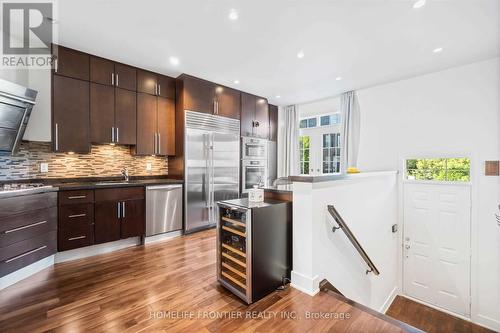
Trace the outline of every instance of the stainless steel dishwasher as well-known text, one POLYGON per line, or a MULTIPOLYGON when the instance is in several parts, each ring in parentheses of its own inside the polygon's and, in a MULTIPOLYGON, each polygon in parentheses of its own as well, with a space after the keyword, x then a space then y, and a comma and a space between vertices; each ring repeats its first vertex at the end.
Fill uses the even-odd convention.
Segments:
POLYGON ((150 236, 163 233, 182 229, 182 217, 183 207, 182 184, 176 184, 174 185, 164 185, 150 186, 146 187, 146 236, 150 236))

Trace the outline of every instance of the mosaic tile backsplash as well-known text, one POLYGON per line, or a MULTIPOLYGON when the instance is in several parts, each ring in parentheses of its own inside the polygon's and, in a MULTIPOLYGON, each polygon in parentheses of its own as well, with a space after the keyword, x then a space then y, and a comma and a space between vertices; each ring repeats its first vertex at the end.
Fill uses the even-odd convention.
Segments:
POLYGON ((16 156, 0 155, 0 181, 49 178, 72 178, 120 176, 121 168, 128 168, 130 176, 156 176, 168 174, 168 162, 167 158, 148 156, 133 156, 130 152, 130 148, 125 146, 93 145, 90 154, 78 154, 52 153, 51 144, 43 142, 29 142, 23 141, 16 156), (40 163, 48 163, 49 169, 48 173, 40 173, 40 163), (147 170, 147 163, 151 163, 151 171, 147 170))

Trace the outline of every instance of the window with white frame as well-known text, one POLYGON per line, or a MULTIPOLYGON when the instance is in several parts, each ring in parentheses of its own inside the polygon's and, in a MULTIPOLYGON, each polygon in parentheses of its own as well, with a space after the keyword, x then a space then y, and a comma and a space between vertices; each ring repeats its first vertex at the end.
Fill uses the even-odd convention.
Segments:
POLYGON ((311 137, 303 135, 305 136, 300 136, 299 141, 299 150, 300 170, 300 174, 309 174, 310 154, 310 138, 311 137))
POLYGON ((299 169, 301 174, 319 175, 340 173, 341 157, 341 117, 339 113, 333 113, 314 116, 301 117, 299 125, 300 165, 299 169))

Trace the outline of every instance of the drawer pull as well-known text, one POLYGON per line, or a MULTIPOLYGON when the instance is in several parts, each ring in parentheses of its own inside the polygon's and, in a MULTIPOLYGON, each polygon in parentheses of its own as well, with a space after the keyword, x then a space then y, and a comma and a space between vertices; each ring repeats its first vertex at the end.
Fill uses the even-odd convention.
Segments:
POLYGON ((85 214, 76 214, 74 215, 69 215, 68 218, 73 218, 84 217, 87 215, 85 214))
POLYGON ((22 254, 9 259, 4 261, 5 263, 9 263, 16 260, 24 257, 30 254, 32 254, 41 250, 47 247, 46 245, 39 247, 30 251, 26 252, 22 254))
POLYGON ((87 237, 83 235, 81 236, 73 237, 68 239, 68 241, 78 240, 80 239, 84 239, 87 237))
POLYGON ((86 195, 81 195, 77 196, 69 196, 68 198, 69 200, 78 199, 85 199, 86 197, 86 195))
POLYGON ((12 229, 3 232, 6 234, 22 230, 36 226, 41 225, 47 223, 47 221, 43 221, 39 222, 24 226, 12 229))

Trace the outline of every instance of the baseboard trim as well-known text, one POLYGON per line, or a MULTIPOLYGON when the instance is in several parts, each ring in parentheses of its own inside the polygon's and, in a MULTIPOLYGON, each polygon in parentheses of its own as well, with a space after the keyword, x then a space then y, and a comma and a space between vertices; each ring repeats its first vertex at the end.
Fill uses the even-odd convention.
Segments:
POLYGON ((56 253, 55 258, 55 263, 60 263, 90 257, 97 255, 104 254, 112 252, 141 244, 141 240, 139 236, 125 239, 101 244, 99 244, 85 247, 67 251, 61 252, 56 253))
POLYGON ((396 286, 389 295, 381 307, 380 306, 379 312, 383 313, 385 314, 394 300, 398 295, 399 289, 400 288, 396 286))
POLYGON ((291 271, 291 287, 292 287, 311 296, 316 295, 319 291, 319 280, 318 276, 310 277, 300 273, 296 271, 291 271))
POLYGON ((182 230, 176 230, 178 231, 173 231, 156 235, 145 237, 145 244, 150 244, 171 239, 176 238, 183 235, 183 234, 182 230))
POLYGON ((54 265, 55 259, 55 255, 51 255, 27 266, 22 268, 7 275, 1 278, 0 279, 0 290, 4 289, 39 272, 45 269, 54 265))

